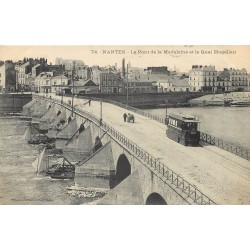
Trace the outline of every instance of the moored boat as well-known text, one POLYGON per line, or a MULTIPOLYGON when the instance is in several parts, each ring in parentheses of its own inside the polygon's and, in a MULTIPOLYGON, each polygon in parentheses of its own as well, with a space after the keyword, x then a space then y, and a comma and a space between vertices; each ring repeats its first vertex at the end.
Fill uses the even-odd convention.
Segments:
POLYGON ((230 106, 237 107, 249 107, 250 105, 250 101, 232 101, 230 104, 230 106))
POLYGON ((46 175, 48 175, 53 179, 74 179, 75 173, 75 166, 72 164, 65 164, 65 161, 63 161, 62 164, 56 164, 51 167, 53 168, 50 168, 45 171, 46 175))
POLYGON ((225 98, 224 101, 224 106, 230 106, 232 101, 234 100, 231 98, 225 98))

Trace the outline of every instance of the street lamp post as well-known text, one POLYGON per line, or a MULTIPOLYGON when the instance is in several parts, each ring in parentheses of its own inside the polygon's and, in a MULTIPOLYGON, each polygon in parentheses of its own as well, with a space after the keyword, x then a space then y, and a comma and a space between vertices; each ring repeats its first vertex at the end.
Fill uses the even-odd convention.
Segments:
POLYGON ((61 104, 63 104, 63 94, 62 85, 63 87, 62 80, 62 73, 61 75, 61 104))
POLYGON ((102 83, 100 80, 100 94, 101 92, 100 101, 100 126, 102 126, 102 83))
POLYGON ((127 66, 127 80, 126 78, 127 82, 127 108, 128 106, 128 63, 127 66))
POLYGON ((74 73, 75 65, 75 61, 73 61, 73 68, 71 76, 72 78, 72 116, 73 118, 73 114, 74 110, 73 111, 74 107, 74 102, 73 104, 74 98, 74 73))
POLYGON ((168 101, 166 98, 165 103, 165 107, 166 109, 165 112, 166 110, 165 115, 165 124, 169 123, 168 122, 167 119, 168 121, 167 113, 167 109, 168 101))

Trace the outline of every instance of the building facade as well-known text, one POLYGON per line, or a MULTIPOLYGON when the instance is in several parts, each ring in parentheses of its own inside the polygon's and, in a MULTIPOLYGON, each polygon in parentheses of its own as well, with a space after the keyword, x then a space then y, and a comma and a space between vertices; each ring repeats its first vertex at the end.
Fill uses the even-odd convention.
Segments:
POLYGON ((100 73, 100 92, 103 93, 120 93, 124 92, 124 83, 123 81, 120 73, 115 71, 109 70, 106 72, 104 72, 100 73))
POLYGON ((74 85, 71 83, 69 86, 70 90, 71 88, 71 93, 78 94, 82 94, 99 93, 99 85, 98 85, 91 80, 89 79, 86 80, 82 79, 78 79, 80 80, 74 81, 74 85))
POLYGON ((48 71, 47 68, 47 59, 43 58, 34 58, 36 59, 30 58, 25 58, 22 60, 18 61, 15 65, 16 75, 16 79, 17 89, 25 91, 27 91, 31 90, 32 86, 34 83, 35 79, 40 73, 44 71, 48 71), (35 67, 35 68, 32 67, 36 66, 35 67))
POLYGON ((50 79, 51 85, 51 92, 54 93, 61 93, 68 85, 68 77, 67 77, 64 75, 60 75, 58 76, 54 76, 50 79))
POLYGON ((74 66, 75 66, 75 68, 79 66, 83 66, 86 64, 81 60, 66 59, 60 58, 56 58, 55 63, 57 65, 63 65, 65 67, 65 71, 72 71, 74 66))
POLYGON ((17 73, 17 79, 18 89, 22 90, 26 90, 27 88, 26 79, 26 75, 31 72, 31 68, 29 60, 28 62, 26 62, 20 65, 19 66, 16 73, 17 73))
POLYGON ((94 82, 100 85, 101 79, 100 77, 101 73, 108 72, 105 70, 106 69, 95 65, 91 67, 91 75, 90 79, 94 82))
POLYGON ((217 72, 215 68, 215 66, 209 65, 211 66, 193 65, 192 68, 189 73, 189 81, 190 91, 215 91, 215 87, 217 86, 217 72))
MULTIPOLYGON (((157 90, 156 81, 145 80, 141 80, 137 81, 132 79, 129 79, 128 82, 128 93, 157 93, 157 90)), ((127 84, 125 81, 124 86, 124 92, 127 92, 127 84)))
POLYGON ((77 65, 79 66, 75 66, 75 69, 74 74, 77 79, 85 79, 83 80, 91 79, 91 71, 89 67, 85 65, 77 65))
POLYGON ((216 86, 214 89, 214 91, 221 92, 233 91, 232 83, 229 78, 224 76, 220 74, 220 73, 219 71, 217 79, 216 86))
POLYGON ((35 79, 34 91, 45 93, 51 93, 52 87, 51 80, 53 76, 53 72, 43 72, 39 74, 35 79))
POLYGON ((160 93, 171 92, 185 92, 190 91, 189 83, 189 79, 188 78, 176 77, 169 77, 168 79, 162 80, 158 80, 157 83, 158 92, 160 93))
POLYGON ((229 79, 229 80, 231 83, 231 91, 240 90, 246 90, 248 85, 248 76, 247 72, 245 68, 239 69, 229 68, 231 69, 224 68, 224 69, 220 74, 221 77, 229 79))
POLYGON ((4 93, 15 92, 16 90, 16 77, 15 64, 11 61, 7 61, 3 63, 2 63, 0 67, 0 92, 6 92, 4 93))

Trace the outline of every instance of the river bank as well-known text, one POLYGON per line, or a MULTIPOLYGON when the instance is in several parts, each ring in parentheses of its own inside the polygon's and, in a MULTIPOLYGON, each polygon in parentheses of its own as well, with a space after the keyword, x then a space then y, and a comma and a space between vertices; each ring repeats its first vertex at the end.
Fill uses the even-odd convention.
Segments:
POLYGON ((189 104, 192 106, 198 105, 201 106, 224 106, 224 102, 225 100, 229 100, 235 102, 250 102, 250 92, 229 92, 231 93, 216 94, 212 94, 206 95, 196 98, 189 100, 189 104))

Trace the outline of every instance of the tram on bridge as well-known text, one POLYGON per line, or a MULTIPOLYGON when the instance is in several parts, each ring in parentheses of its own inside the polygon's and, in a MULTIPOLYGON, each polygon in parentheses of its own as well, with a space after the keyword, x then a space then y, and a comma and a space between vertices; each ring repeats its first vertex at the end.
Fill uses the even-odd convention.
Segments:
POLYGON ((198 130, 198 126, 200 122, 195 117, 191 116, 185 116, 181 114, 168 114, 170 115, 166 115, 166 121, 167 129, 166 131, 167 137, 185 146, 199 146, 200 136, 200 131, 198 130))

